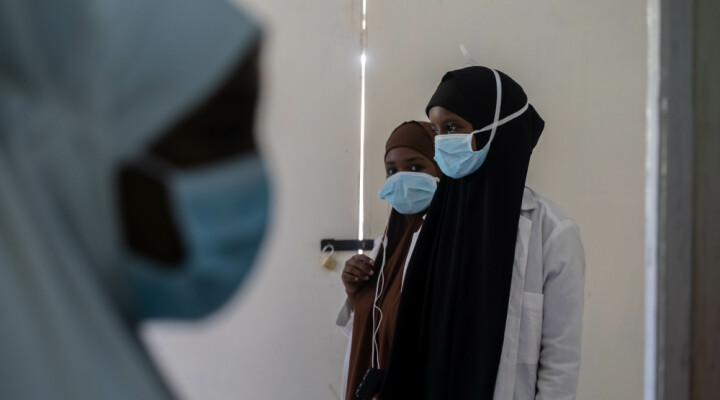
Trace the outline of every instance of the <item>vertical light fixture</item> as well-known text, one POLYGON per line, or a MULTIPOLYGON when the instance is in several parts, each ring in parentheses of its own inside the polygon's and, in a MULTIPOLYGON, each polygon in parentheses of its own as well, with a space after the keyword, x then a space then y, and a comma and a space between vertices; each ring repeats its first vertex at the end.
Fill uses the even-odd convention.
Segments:
POLYGON ((644 329, 645 333, 644 364, 644 400, 654 400, 658 397, 656 391, 657 385, 657 327, 658 295, 657 291, 658 275, 658 262, 657 258, 658 246, 658 207, 660 162, 659 157, 659 143, 660 66, 660 0, 647 0, 647 27, 648 37, 646 123, 646 163, 645 214, 645 308, 644 329))
MULTIPOLYGON (((367 0, 362 0, 362 20, 361 43, 361 55, 360 59, 361 65, 361 94, 360 127, 360 162, 359 185, 359 199, 358 222, 358 240, 362 240, 364 236, 364 164, 365 150, 364 146, 365 140, 365 97, 366 75, 366 59, 367 37, 367 27, 366 23, 367 9, 367 0)), ((358 253, 362 253, 361 249, 358 253)))

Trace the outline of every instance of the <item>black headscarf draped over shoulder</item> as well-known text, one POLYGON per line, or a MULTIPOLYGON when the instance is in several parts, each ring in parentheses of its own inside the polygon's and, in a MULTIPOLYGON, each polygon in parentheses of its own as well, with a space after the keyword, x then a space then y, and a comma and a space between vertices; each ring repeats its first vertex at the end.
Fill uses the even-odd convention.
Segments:
MULTIPOLYGON (((503 344, 520 211, 530 157, 544 126, 543 120, 530 105, 524 113, 498 128, 485 162, 476 172, 459 179, 443 176, 428 211, 405 277, 389 364, 380 399, 492 399, 503 344)), ((469 67, 449 72, 445 75, 428 105, 427 112, 434 106, 441 106, 457 114, 472 124, 476 130, 493 123, 497 91, 495 75, 491 69, 484 67, 469 67)), ((522 87, 505 74, 498 71, 502 87, 500 119, 512 114, 524 107, 528 99, 522 87)))

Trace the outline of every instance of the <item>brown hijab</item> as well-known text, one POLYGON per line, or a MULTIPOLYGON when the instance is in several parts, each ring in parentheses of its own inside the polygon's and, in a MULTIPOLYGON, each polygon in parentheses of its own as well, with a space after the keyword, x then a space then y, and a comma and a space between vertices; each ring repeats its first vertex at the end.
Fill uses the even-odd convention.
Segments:
MULTIPOLYGON (((373 316, 373 304, 376 292, 380 268, 383 264, 383 255, 388 258, 383 267, 384 286, 376 305, 381 309, 382 313, 375 311, 376 324, 380 321, 377 336, 378 356, 375 367, 382 369, 387 365, 395 327, 395 321, 401 293, 405 262, 409 252, 413 236, 422 226, 425 211, 417 214, 401 214, 392 209, 386 230, 387 248, 381 247, 376 258, 374 268, 376 272, 366 284, 354 295, 354 318, 347 387, 346 400, 356 400, 355 392, 365 373, 372 366, 373 316)), ((392 132, 386 144, 386 156, 389 151, 398 147, 408 147, 419 152, 432 161, 434 154, 434 134, 428 122, 409 121, 402 124, 392 132)))

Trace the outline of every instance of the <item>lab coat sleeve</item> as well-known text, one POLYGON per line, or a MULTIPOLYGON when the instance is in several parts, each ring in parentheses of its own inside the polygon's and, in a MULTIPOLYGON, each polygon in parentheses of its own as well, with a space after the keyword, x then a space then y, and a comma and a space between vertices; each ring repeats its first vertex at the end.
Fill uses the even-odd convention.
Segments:
POLYGON ((576 399, 581 353, 582 317, 583 311, 585 260, 579 229, 573 220, 565 220, 558 225, 543 245, 543 261, 545 268, 542 338, 538 374, 536 400, 569 400, 576 399))
POLYGON ((336 321, 336 325, 345 336, 350 337, 352 331, 353 319, 353 312, 349 304, 349 300, 346 300, 339 312, 336 321))
POLYGON ((346 300, 338 315, 336 321, 336 325, 340 330, 344 334, 347 336, 348 340, 344 357, 343 362, 341 389, 342 396, 345 397, 347 385, 349 366, 349 361, 351 352, 353 320, 354 314, 351 309, 347 300, 346 300))

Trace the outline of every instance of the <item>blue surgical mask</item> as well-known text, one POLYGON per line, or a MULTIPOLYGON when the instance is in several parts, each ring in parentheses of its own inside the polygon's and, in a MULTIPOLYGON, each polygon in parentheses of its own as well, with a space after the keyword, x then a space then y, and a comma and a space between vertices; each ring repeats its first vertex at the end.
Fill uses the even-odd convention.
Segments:
POLYGON ((452 178, 458 179, 468 175, 478 170, 485 160, 489 151, 491 142, 490 141, 481 149, 477 151, 473 151, 472 146, 473 135, 479 131, 476 131, 469 134, 453 134, 437 135, 435 138, 435 154, 434 158, 440 168, 444 174, 452 178))
POLYGON ((401 214, 416 214, 428 208, 431 202, 437 187, 437 183, 439 179, 428 174, 417 172, 397 172, 388 178, 379 192, 379 198, 385 200, 390 204, 401 214))
POLYGON ((434 158, 440 168, 445 175, 455 179, 459 179, 471 174, 478 170, 484 163, 490 150, 493 141, 498 127, 510 121, 524 113, 530 105, 527 103, 518 111, 500 120, 500 108, 502 100, 502 86, 499 74, 494 70, 492 70, 495 76, 497 92, 495 113, 493 123, 480 129, 467 134, 451 134, 437 135, 435 138, 435 154, 434 158), (474 134, 489 131, 491 131, 489 140, 484 147, 476 151, 472 150, 472 139, 474 134))
POLYGON ((177 170, 158 160, 151 162, 155 175, 160 168, 167 188, 175 221, 185 248, 185 256, 180 265, 164 265, 135 254, 128 254, 127 263, 130 287, 135 316, 140 319, 149 318, 197 318, 207 315, 225 302, 234 292, 250 271, 262 242, 267 223, 269 210, 269 193, 268 180, 263 162, 259 156, 253 155, 211 166, 188 170, 177 170))

